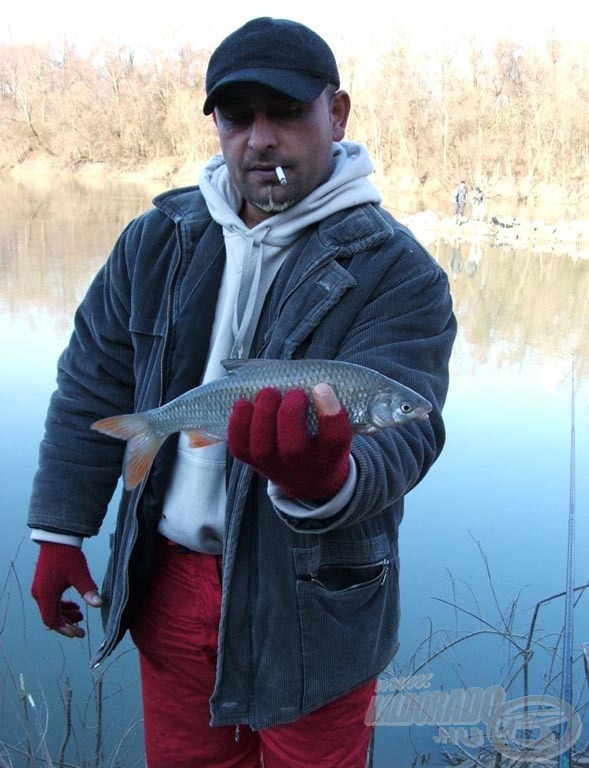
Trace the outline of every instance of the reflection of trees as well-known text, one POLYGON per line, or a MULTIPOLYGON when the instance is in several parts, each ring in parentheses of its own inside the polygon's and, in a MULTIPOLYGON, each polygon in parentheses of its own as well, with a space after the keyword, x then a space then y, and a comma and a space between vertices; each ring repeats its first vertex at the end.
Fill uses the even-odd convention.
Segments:
POLYGON ((504 246, 496 248, 483 244, 477 252, 471 244, 463 242, 450 244, 440 240, 429 249, 451 276, 452 290, 462 336, 472 347, 476 363, 486 361, 492 348, 498 361, 516 365, 532 356, 547 359, 561 359, 574 353, 577 360, 579 377, 589 372, 589 337, 586 330, 589 326, 589 259, 575 260, 563 254, 533 252, 529 250, 504 246), (476 260, 476 269, 473 261, 473 253, 476 260))
MULTIPOLYGON (((437 240, 429 249, 450 276, 461 336, 471 349, 475 364, 487 361, 491 356, 500 363, 520 365, 521 361, 532 357, 559 360, 575 352, 579 378, 589 374, 589 340, 585 330, 589 325, 589 259, 574 260, 566 255, 534 252, 520 248, 492 247, 487 243, 437 240)), ((73 183, 49 190, 15 185, 0 186, 0 263, 3 275, 0 287, 0 305, 7 308, 9 314, 34 317, 39 312, 49 313, 60 328, 71 322, 71 316, 91 277, 106 258, 118 234, 131 219, 149 205, 151 191, 126 184, 102 184, 95 188, 73 183)))
POLYGON ((137 189, 130 185, 102 184, 96 188, 60 182, 54 187, 34 187, 14 184, 0 185, 1 214, 0 230, 2 282, 0 289, 0 301, 12 315, 31 315, 41 311, 49 312, 59 327, 71 321, 71 316, 93 274, 105 260, 121 230, 136 215, 147 207, 151 196, 146 189, 137 189))

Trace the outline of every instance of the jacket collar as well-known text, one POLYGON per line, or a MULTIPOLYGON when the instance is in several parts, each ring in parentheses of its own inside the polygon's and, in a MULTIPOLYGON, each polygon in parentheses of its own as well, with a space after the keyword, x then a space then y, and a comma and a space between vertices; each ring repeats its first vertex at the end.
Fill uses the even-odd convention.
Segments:
MULTIPOLYGON (((392 218, 379 206, 368 203, 339 211, 320 222, 317 228, 317 234, 323 246, 331 251, 335 249, 343 255, 351 255, 375 246, 394 234, 394 223, 392 218)), ((204 199, 197 185, 170 190, 159 195, 152 201, 156 207, 175 222, 189 223, 211 218, 204 199)))

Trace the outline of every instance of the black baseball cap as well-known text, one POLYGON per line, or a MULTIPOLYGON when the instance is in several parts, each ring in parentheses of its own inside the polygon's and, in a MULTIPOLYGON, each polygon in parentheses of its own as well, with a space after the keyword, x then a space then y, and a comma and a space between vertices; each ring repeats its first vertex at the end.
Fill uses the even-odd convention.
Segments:
POLYGON ((223 40, 211 56, 206 75, 206 98, 203 108, 204 114, 209 115, 214 109, 220 92, 231 84, 247 82, 259 83, 304 103, 310 103, 318 97, 329 83, 339 87, 340 83, 338 69, 333 52, 320 36, 304 25, 290 20, 262 17, 250 21, 223 40))

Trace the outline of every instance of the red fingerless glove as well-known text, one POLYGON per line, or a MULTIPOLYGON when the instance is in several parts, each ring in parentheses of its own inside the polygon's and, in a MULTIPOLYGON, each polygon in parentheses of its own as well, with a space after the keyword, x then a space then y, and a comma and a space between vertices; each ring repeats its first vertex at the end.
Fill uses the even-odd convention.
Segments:
POLYGON ((43 622, 49 629, 58 629, 67 624, 77 623, 83 616, 76 602, 61 600, 64 591, 70 587, 75 587, 82 596, 89 591, 98 589, 90 574, 85 556, 80 547, 50 542, 40 542, 40 549, 31 589, 31 594, 38 604, 43 622))
POLYGON ((234 405, 228 427, 228 447, 234 456, 254 468, 259 474, 275 483, 289 497, 302 500, 320 501, 329 499, 339 491, 348 476, 352 431, 347 412, 343 407, 336 415, 318 415, 318 435, 310 436, 306 427, 309 398, 303 390, 290 390, 282 397, 277 390, 270 388, 260 390, 253 404, 247 400, 239 400, 234 405))

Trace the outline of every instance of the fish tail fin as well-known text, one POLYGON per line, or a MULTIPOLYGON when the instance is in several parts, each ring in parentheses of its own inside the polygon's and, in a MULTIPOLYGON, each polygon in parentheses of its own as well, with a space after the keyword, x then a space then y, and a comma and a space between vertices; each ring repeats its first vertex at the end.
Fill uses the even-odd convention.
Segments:
POLYGON ((92 423, 91 428, 104 434, 127 441, 127 448, 125 457, 123 473, 126 489, 131 490, 137 486, 147 474, 164 439, 156 435, 144 414, 139 413, 108 417, 92 423))

